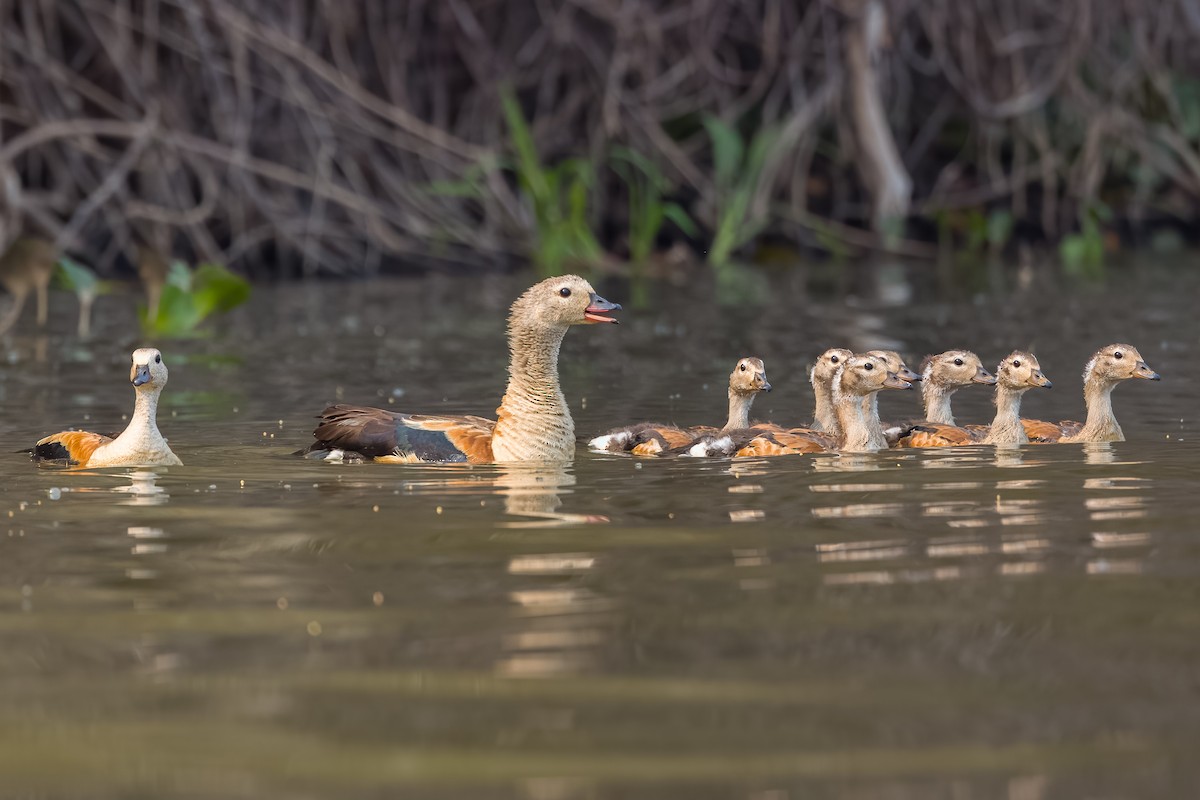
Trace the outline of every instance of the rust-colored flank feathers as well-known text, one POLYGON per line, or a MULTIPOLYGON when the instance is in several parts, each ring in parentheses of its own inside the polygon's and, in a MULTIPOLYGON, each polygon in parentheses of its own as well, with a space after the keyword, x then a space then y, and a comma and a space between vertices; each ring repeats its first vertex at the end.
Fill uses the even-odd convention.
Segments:
POLYGON ((347 458, 370 459, 385 463, 458 462, 478 463, 528 461, 562 462, 572 460, 575 448, 574 425, 559 384, 558 357, 564 333, 573 325, 617 322, 607 314, 621 307, 598 296, 588 282, 576 275, 546 279, 527 290, 512 305, 508 319, 509 383, 494 420, 473 416, 444 416, 409 414, 356 405, 333 405, 322 411, 314 436, 316 440, 305 452, 307 456, 336 460, 347 458))
POLYGON ((599 451, 626 452, 639 456, 661 455, 685 447, 703 437, 715 437, 729 431, 750 428, 749 413, 757 393, 771 390, 762 360, 754 357, 744 357, 738 361, 729 377, 728 396, 728 415, 724 427, 719 429, 711 426, 698 426, 689 428, 645 422, 614 429, 592 439, 587 443, 590 449, 599 451))

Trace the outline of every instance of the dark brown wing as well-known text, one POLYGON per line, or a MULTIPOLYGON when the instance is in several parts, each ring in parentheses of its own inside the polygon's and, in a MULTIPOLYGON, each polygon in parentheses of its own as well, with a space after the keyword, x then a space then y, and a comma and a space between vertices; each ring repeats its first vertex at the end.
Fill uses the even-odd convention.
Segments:
MULTIPOLYGON (((978 443, 982 436, 976 439, 976 434, 967 428, 932 422, 920 422, 908 427, 907 431, 897 439, 896 447, 922 448, 956 446, 960 446, 978 443)), ((983 426, 985 436, 987 428, 983 426)))
POLYGON ((405 414, 375 408, 345 405, 335 405, 324 410, 320 416, 321 422, 314 431, 315 442, 307 452, 312 453, 337 449, 387 462, 462 462, 483 463, 492 461, 491 440, 495 422, 478 417, 470 416, 449 417, 405 414))
POLYGON ((48 436, 38 441, 32 450, 31 459, 36 462, 57 462, 73 465, 86 465, 97 448, 113 440, 109 437, 84 431, 65 431, 48 436))

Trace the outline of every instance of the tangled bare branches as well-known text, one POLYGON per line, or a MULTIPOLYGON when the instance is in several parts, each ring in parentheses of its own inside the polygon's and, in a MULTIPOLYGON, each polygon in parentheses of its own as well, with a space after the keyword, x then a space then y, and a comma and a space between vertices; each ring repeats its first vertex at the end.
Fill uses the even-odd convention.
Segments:
POLYGON ((590 222, 618 250, 628 211, 623 184, 600 168, 617 142, 649 158, 710 232, 720 189, 712 179, 713 146, 701 121, 711 114, 750 133, 774 125, 778 131, 754 202, 769 209, 773 233, 810 245, 829 235, 869 246, 889 218, 1001 204, 1051 237, 1072 226, 1080 209, 1102 199, 1135 218, 1154 208, 1192 217, 1200 185, 1200 0, 1148 4, 1126 0, 813 0, 535 0, 349 0, 337 3, 285 3, 278 0, 33 0, 0 4, 0 173, 5 243, 32 227, 106 268, 140 244, 243 265, 276 264, 291 272, 369 272, 384 262, 494 261, 527 253, 535 224, 511 174, 499 86, 514 87, 547 162, 571 155, 589 159, 602 177, 591 187, 590 222))

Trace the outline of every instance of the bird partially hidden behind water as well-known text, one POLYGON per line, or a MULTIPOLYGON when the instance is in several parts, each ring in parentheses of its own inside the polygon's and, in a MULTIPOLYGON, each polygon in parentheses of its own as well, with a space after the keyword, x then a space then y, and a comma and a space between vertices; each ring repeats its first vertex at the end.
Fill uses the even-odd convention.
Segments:
POLYGON ((531 461, 560 462, 572 460, 576 445, 573 421, 559 384, 558 357, 564 335, 572 325, 618 322, 607 314, 622 307, 604 299, 581 277, 569 275, 544 280, 525 291, 512 305, 507 323, 510 357, 508 386, 494 421, 480 417, 407 414, 369 407, 339 404, 328 407, 318 417, 322 420, 313 433, 316 442, 302 452, 309 457, 331 460, 368 459, 386 463, 465 462, 475 463, 531 461))
POLYGON ((693 441, 699 436, 750 427, 749 412, 758 392, 771 392, 771 384, 766 380, 764 361, 755 357, 744 357, 738 361, 730 375, 728 389, 728 416, 724 427, 698 426, 687 428, 650 422, 640 423, 611 430, 590 440, 588 445, 591 450, 615 452, 630 452, 636 455, 655 455, 693 441))
POLYGON ((168 372, 159 350, 152 348, 141 348, 133 352, 130 380, 135 390, 135 409, 126 430, 114 438, 86 431, 63 431, 39 440, 29 452, 35 462, 87 467, 132 466, 178 466, 183 464, 173 452, 157 427, 156 414, 160 393, 167 383, 168 372))

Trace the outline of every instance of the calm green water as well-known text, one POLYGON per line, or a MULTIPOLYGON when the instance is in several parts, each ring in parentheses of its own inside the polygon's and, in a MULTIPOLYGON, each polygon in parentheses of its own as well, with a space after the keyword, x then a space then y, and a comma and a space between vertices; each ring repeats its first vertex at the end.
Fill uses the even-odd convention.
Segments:
MULTIPOLYGON (((294 797, 575 798, 1147 798, 1192 796, 1200 780, 1200 544, 1195 521, 1200 435, 1195 418, 1198 282, 1185 271, 1150 271, 1098 285, 996 280, 973 291, 896 267, 873 276, 785 274, 756 287, 656 286, 650 310, 626 309, 620 325, 573 330, 563 351, 563 378, 581 436, 639 418, 719 423, 727 374, 739 355, 761 355, 775 390, 755 408, 759 417, 798 421, 811 411, 805 366, 826 346, 896 346, 912 358, 950 347, 972 347, 991 365, 1014 347, 1033 347, 1055 389, 1026 394, 1026 415, 1052 419, 1081 415, 1080 368, 1098 345, 1134 342, 1164 381, 1121 386, 1114 401, 1130 442, 1111 446, 1052 446, 746 461, 641 461, 583 452, 563 470, 320 464, 288 456, 308 441, 314 414, 334 399, 437 412, 492 413, 504 385, 503 310, 530 278, 265 287, 210 340, 158 343, 172 372, 160 423, 187 467, 155 471, 40 471, 16 453, 0 459, 0 782, 4 795, 105 798, 294 797)), ((7 451, 71 424, 117 431, 131 406, 126 360, 136 341, 129 298, 102 298, 92 342, 73 339, 73 301, 56 295, 51 333, 38 336, 27 322, 5 341, 0 391, 7 451)), ((987 391, 963 390, 954 402, 962 420, 987 421, 987 391)), ((881 400, 884 416, 913 414, 919 398, 892 392, 881 400)), ((602 293, 626 301, 626 288, 613 284, 602 293)))

